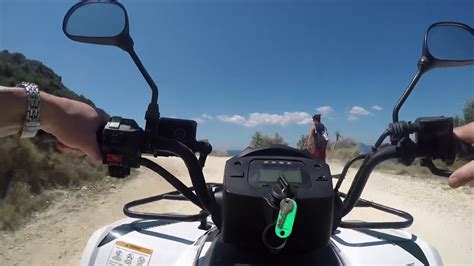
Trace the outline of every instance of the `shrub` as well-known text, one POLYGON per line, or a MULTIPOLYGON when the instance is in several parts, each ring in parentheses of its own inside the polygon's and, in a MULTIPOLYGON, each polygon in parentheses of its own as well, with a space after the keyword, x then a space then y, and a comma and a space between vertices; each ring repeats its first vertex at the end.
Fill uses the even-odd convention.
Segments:
POLYGON ((0 169, 0 229, 14 229, 20 218, 24 220, 27 215, 39 210, 45 208, 50 197, 45 191, 52 188, 71 188, 78 187, 87 182, 94 182, 104 179, 105 173, 102 168, 95 165, 83 156, 55 152, 43 152, 29 140, 23 140, 16 137, 11 137, 0 140, 0 161, 2 165, 0 169))
POLYGON ((333 150, 328 151, 327 155, 328 159, 335 159, 343 161, 347 161, 359 155, 360 153, 359 147, 356 144, 355 146, 349 147, 337 148, 333 150))
POLYGON ((287 144, 281 136, 277 133, 272 137, 261 133, 261 132, 258 131, 253 134, 250 144, 250 147, 255 148, 262 148, 269 147, 274 144, 287 145, 287 144))

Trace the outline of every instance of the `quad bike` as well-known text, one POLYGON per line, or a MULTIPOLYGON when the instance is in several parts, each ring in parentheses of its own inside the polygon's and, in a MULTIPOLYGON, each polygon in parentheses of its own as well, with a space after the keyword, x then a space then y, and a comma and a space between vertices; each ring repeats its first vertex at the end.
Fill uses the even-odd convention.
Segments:
POLYGON ((453 119, 448 117, 422 117, 413 122, 399 121, 398 112, 422 75, 434 68, 474 65, 473 29, 467 25, 453 22, 442 22, 431 25, 424 36, 422 56, 418 63, 418 71, 394 108, 392 121, 368 153, 350 160, 339 175, 332 175, 329 166, 305 151, 279 145, 261 149, 246 149, 226 162, 223 184, 206 183, 202 170, 212 149, 208 142, 196 140, 196 121, 160 117, 158 105, 158 89, 135 52, 129 30, 129 20, 125 8, 117 1, 83 1, 73 6, 64 17, 63 30, 67 37, 75 41, 120 47, 130 55, 152 90, 152 96, 145 115, 146 123, 144 130, 133 120, 115 116, 97 132, 103 153, 103 163, 107 165, 111 176, 123 178, 129 175, 131 168, 146 167, 157 173, 174 187, 176 191, 128 202, 123 208, 124 214, 129 217, 99 229, 90 237, 81 259, 81 265, 325 265, 367 264, 441 265, 442 261, 436 249, 414 235, 400 229, 410 227, 414 218, 407 212, 364 200, 360 196, 373 169, 384 160, 397 159, 407 167, 417 159, 436 175, 449 176, 449 171, 437 168, 432 162, 437 159, 451 165, 457 157, 472 159, 474 152, 473 146, 462 142, 453 135, 453 119), (190 201, 202 210, 194 215, 148 213, 136 211, 133 207, 162 200, 190 201), (183 160, 191 178, 192 187, 187 187, 179 179, 144 155, 163 156, 177 156, 183 160), (397 222, 372 222, 348 221, 343 219, 355 207, 373 208, 399 217, 397 222), (350 165, 359 160, 363 160, 347 193, 339 191, 350 165))

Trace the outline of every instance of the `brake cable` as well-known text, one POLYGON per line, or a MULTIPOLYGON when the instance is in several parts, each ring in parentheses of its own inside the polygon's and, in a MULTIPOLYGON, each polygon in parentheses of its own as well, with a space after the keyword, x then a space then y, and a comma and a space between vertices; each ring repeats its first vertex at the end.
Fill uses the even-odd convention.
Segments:
POLYGON ((173 175, 165 169, 156 163, 146 158, 141 158, 141 162, 140 160, 141 165, 146 167, 155 172, 161 176, 170 184, 175 188, 190 201, 200 208, 202 209, 201 203, 200 202, 197 196, 183 183, 173 175))

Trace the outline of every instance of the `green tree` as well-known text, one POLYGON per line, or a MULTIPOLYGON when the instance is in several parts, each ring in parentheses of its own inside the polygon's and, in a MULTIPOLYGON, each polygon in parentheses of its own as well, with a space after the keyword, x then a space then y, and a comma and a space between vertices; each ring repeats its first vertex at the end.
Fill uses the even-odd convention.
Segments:
POLYGON ((298 141, 296 145, 298 149, 304 150, 308 147, 307 146, 306 144, 308 135, 301 135, 301 136, 298 141))
POLYGON ((464 117, 464 121, 467 125, 467 123, 474 122, 474 98, 472 98, 467 100, 466 101, 463 110, 464 117))
POLYGON ((3 70, 3 74, 5 77, 9 77, 8 78, 13 76, 13 73, 11 69, 8 65, 9 64, 5 64, 3 70))
POLYGON ((11 56, 11 60, 14 64, 19 65, 26 59, 24 55, 20 53, 12 53, 11 56))
POLYGON ((254 148, 259 148, 263 146, 264 142, 264 137, 262 133, 258 131, 256 131, 253 135, 251 141, 250 146, 254 148))
POLYGON ((256 131, 252 136, 251 143, 250 141, 250 146, 253 148, 262 148, 269 147, 274 144, 287 145, 282 136, 281 136, 277 133, 275 133, 273 137, 260 133, 262 132, 256 131))
POLYGON ((271 144, 275 144, 286 145, 288 144, 284 141, 283 137, 282 137, 277 133, 276 132, 274 136, 272 140, 271 138, 271 144))

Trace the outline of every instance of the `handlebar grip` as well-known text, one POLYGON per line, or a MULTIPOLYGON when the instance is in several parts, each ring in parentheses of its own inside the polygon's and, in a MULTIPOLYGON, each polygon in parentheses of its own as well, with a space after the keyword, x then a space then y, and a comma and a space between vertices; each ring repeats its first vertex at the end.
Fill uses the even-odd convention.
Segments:
POLYGON ((466 160, 471 161, 469 160, 474 160, 474 146, 471 145, 462 141, 457 138, 455 138, 456 153, 457 157, 457 158, 466 160))

